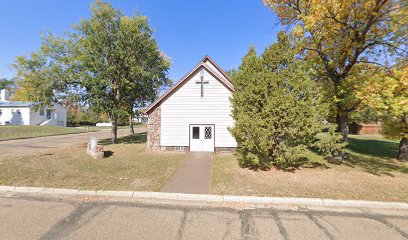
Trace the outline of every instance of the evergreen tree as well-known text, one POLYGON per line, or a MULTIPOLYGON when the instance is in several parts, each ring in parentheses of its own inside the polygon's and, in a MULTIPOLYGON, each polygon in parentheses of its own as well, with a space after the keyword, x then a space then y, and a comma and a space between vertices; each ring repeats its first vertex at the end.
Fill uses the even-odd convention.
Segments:
POLYGON ((241 165, 249 167, 265 169, 272 166, 281 167, 295 166, 306 160, 305 153, 317 134, 322 131, 324 119, 327 115, 327 106, 322 103, 323 96, 320 92, 316 83, 309 78, 308 74, 309 68, 306 62, 298 58, 296 49, 290 36, 281 31, 278 36, 278 42, 269 46, 259 58, 252 46, 248 53, 243 59, 242 63, 233 78, 235 90, 232 96, 232 114, 236 125, 230 129, 238 144, 237 154, 241 165))

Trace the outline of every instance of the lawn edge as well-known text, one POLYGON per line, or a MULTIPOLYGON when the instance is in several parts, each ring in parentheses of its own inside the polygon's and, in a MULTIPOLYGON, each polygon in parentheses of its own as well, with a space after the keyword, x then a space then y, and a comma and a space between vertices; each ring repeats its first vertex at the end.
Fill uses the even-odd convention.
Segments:
POLYGON ((228 203, 242 203, 263 204, 286 205, 297 205, 319 207, 361 207, 370 208, 393 209, 408 209, 408 203, 400 202, 386 202, 362 200, 342 200, 313 198, 300 198, 278 197, 267 197, 245 196, 220 195, 204 194, 171 193, 157 192, 127 191, 106 191, 92 190, 72 189, 52 188, 30 187, 0 186, 0 193, 29 193, 52 194, 87 196, 123 197, 134 198, 156 199, 163 200, 177 200, 184 201, 205 202, 228 203))
POLYGON ((83 134, 88 133, 102 131, 100 130, 89 130, 91 131, 87 131, 75 133, 67 133, 55 134, 39 136, 27 137, 11 138, 4 139, 0 139, 0 142, 5 141, 19 140, 35 138, 39 138, 55 136, 67 135, 76 134, 83 134))

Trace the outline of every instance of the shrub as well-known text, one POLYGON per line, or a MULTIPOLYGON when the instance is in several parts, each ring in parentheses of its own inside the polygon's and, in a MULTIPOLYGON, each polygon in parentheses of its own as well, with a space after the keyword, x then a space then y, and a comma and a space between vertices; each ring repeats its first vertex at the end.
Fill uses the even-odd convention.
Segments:
POLYGON ((305 152, 307 147, 311 146, 316 134, 322 131, 328 108, 323 102, 323 96, 317 84, 309 76, 310 69, 306 62, 298 57, 298 53, 291 37, 280 31, 277 42, 267 48, 261 56, 257 56, 255 50, 251 48, 243 60, 237 72, 233 74, 234 91, 231 99, 232 105, 232 115, 235 121, 235 126, 230 129, 238 144, 237 155, 241 165, 254 168, 268 168, 272 166, 284 168, 301 164, 305 161, 305 152))
POLYGON ((345 143, 340 143, 342 138, 342 136, 337 132, 336 131, 336 125, 330 123, 327 133, 323 134, 322 135, 320 139, 313 144, 313 148, 314 146, 318 151, 318 152, 322 154, 326 157, 334 157, 341 156, 341 154, 344 150, 345 143))

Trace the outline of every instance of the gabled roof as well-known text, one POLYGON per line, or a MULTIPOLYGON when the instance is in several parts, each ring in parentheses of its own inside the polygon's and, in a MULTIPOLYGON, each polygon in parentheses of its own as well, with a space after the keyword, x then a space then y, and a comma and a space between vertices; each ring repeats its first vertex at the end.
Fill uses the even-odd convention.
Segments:
POLYGON ((14 101, 3 101, 1 102, 0 103, 0 107, 30 107, 34 104, 31 102, 14 101))
POLYGON ((148 107, 144 110, 144 113, 148 113, 158 105, 159 105, 164 98, 169 95, 175 91, 187 81, 191 75, 201 68, 205 69, 213 75, 223 84, 231 91, 234 91, 234 87, 229 76, 207 55, 198 63, 198 64, 179 81, 159 98, 148 107), (209 61, 221 74, 221 75, 215 71, 205 62, 209 61))
POLYGON ((221 71, 221 73, 228 81, 232 82, 228 74, 226 74, 224 70, 211 58, 207 55, 199 62, 205 62, 207 60, 213 64, 220 73, 221 71))

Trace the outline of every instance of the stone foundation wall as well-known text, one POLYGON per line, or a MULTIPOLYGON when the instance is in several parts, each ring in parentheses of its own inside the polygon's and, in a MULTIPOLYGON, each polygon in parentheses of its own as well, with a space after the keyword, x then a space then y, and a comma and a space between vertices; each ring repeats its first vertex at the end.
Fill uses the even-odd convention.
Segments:
POLYGON ((147 146, 148 150, 159 151, 160 151, 160 145, 161 125, 161 107, 160 105, 154 109, 149 115, 148 125, 147 144, 147 146))
MULTIPOLYGON (((159 147, 156 149, 154 150, 166 151, 170 151, 185 152, 189 152, 189 147, 185 146, 180 146, 180 147, 175 146, 162 146, 164 147, 159 147), (183 149, 178 149, 181 147, 181 148, 183 149)), ((215 153, 230 153, 235 154, 236 152, 236 148, 234 147, 216 147, 215 149, 215 153)))
POLYGON ((183 152, 187 152, 189 151, 189 147, 185 146, 179 146, 183 149, 182 150, 178 149, 180 147, 172 146, 165 146, 163 150, 161 147, 161 151, 174 151, 183 152))

